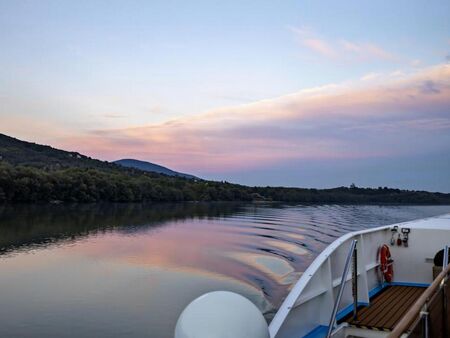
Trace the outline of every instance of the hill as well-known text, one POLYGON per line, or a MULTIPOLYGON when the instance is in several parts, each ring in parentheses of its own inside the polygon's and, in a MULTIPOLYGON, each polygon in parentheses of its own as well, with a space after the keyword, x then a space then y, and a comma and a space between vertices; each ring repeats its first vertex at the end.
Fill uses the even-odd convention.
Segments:
POLYGON ((29 166, 51 170, 71 167, 86 168, 117 169, 117 166, 108 162, 94 159, 76 152, 72 152, 56 149, 50 146, 33 143, 20 140, 0 133, 0 159, 14 165, 20 165, 29 166))
POLYGON ((153 202, 198 201, 277 201, 301 203, 380 204, 450 204, 450 194, 403 190, 384 187, 373 188, 341 187, 330 189, 314 189, 275 187, 251 187, 223 182, 201 180, 146 171, 94 159, 75 152, 69 152, 42 145, 23 141, 0 134, 0 202, 98 202, 102 201, 115 202, 136 202, 149 201, 153 202))
POLYGON ((195 176, 183 173, 177 172, 163 166, 159 165, 149 162, 132 159, 123 159, 112 162, 114 163, 128 168, 133 168, 138 169, 143 171, 152 172, 163 174, 170 176, 175 176, 182 177, 190 179, 197 179, 195 176))

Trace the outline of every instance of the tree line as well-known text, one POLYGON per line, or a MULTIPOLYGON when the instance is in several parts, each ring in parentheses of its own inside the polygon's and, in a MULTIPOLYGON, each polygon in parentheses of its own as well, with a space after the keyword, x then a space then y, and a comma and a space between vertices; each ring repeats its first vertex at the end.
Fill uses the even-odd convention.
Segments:
POLYGON ((175 177, 135 170, 121 170, 81 167, 55 168, 13 165, 5 161, 0 161, 0 202, 80 202, 84 203, 93 202, 169 202, 192 201, 279 201, 301 203, 353 203, 357 204, 370 203, 414 204, 450 204, 450 194, 424 192, 384 188, 359 188, 355 186, 329 189, 312 189, 277 187, 251 187, 225 182, 186 179, 181 177, 175 177))

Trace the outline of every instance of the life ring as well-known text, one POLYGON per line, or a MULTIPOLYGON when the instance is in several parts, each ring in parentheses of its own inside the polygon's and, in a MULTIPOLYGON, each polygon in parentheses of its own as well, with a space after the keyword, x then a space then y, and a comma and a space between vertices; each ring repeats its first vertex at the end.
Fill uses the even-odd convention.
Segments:
POLYGON ((381 271, 384 277, 384 280, 389 283, 392 282, 393 278, 393 260, 390 253, 389 247, 385 244, 381 247, 380 252, 380 265, 381 271))

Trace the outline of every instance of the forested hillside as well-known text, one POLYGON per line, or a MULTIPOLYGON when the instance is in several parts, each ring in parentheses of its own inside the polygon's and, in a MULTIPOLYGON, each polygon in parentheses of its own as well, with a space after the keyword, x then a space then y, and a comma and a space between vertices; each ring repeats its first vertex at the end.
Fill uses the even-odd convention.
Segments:
POLYGON ((104 161, 96 160, 80 154, 76 152, 70 152, 57 149, 49 146, 23 141, 0 133, 0 159, 14 165, 22 165, 51 170, 70 167, 91 168, 97 168, 106 169, 117 168, 117 165, 104 161))
POLYGON ((229 183, 170 176, 126 168, 110 163, 92 159, 77 153, 67 152, 49 147, 21 141, 0 134, 0 202, 89 202, 112 201, 116 202, 167 201, 281 201, 303 203, 383 203, 406 204, 450 204, 450 194, 382 188, 341 187, 332 189, 311 189, 276 187, 251 187, 229 183))

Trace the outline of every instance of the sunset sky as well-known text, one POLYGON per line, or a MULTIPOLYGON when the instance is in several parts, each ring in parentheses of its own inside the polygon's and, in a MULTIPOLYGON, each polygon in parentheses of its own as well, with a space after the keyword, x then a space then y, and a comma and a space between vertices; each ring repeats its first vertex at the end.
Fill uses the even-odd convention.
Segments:
POLYGON ((42 1, 0 0, 0 132, 22 139, 74 151, 105 160, 132 158, 149 161, 205 178, 254 185, 279 185, 323 188, 343 185, 382 186, 450 192, 450 1, 211 1, 42 1))

